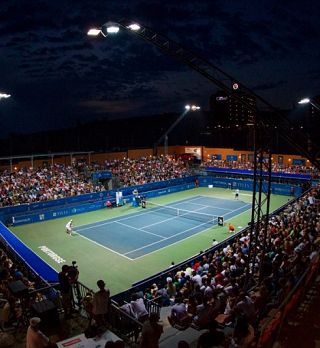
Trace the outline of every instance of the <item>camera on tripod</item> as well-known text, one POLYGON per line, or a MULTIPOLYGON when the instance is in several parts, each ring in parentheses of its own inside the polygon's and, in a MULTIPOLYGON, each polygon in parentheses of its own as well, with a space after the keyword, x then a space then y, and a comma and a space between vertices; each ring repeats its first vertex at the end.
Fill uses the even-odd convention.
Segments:
POLYGON ((78 279, 79 275, 78 265, 77 267, 76 263, 77 263, 76 261, 72 261, 72 266, 69 267, 68 274, 70 283, 76 283, 78 279))

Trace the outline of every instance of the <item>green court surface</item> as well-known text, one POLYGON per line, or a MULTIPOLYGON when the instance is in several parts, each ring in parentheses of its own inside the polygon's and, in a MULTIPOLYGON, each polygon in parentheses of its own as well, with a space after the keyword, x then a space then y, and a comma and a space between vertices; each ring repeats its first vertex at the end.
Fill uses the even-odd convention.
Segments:
MULTIPOLYGON (((227 223, 232 222, 235 226, 237 231, 247 226, 251 216, 251 208, 243 213, 237 215, 226 221, 223 227, 213 226, 172 244, 144 255, 136 259, 130 259, 111 249, 76 233, 70 237, 65 231, 65 226, 70 217, 63 218, 10 228, 14 233, 29 247, 56 270, 60 272, 62 264, 69 264, 73 261, 77 261, 80 273, 80 281, 92 289, 96 289, 96 280, 104 279, 113 295, 128 288, 134 283, 169 267, 172 261, 178 263, 210 247, 214 238, 220 242, 229 236, 227 223)), ((73 216, 75 228, 104 221, 108 219, 122 218, 126 215, 140 211, 141 207, 135 208, 127 205, 123 207, 109 209, 107 208, 92 212, 73 216)), ((197 188, 171 194, 152 199, 152 201, 162 204, 170 204, 174 202, 195 197, 199 195, 229 200, 234 200, 234 193, 229 190, 217 188, 197 188)), ((272 195, 270 210, 273 211, 287 202, 291 198, 287 196, 272 195)), ((246 203, 251 203, 252 197, 250 191, 241 191, 239 199, 246 203)))

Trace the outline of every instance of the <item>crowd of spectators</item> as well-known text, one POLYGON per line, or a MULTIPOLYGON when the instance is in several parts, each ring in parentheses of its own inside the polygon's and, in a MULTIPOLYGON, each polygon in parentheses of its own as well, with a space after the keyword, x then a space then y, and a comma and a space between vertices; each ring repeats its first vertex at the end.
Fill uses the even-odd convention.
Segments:
POLYGON ((2 249, 0 249, 0 307, 1 311, 0 322, 0 330, 9 327, 14 323, 17 325, 23 325, 25 320, 23 310, 26 304, 22 293, 15 294, 12 290, 12 284, 17 284, 19 281, 19 288, 25 288, 26 291, 32 291, 40 286, 39 281, 36 277, 29 273, 28 269, 16 262, 2 249))
POLYGON ((180 159, 176 159, 172 156, 151 156, 147 157, 143 157, 136 159, 125 158, 121 160, 117 160, 105 161, 105 169, 111 171, 113 176, 120 180, 121 186, 125 187, 150 183, 179 178, 189 175, 189 172, 185 162, 180 159))
MULTIPOLYGON (((154 284, 145 291, 144 298, 158 301, 162 305, 171 305, 171 315, 167 318, 172 325, 179 328, 185 328, 191 325, 201 329, 209 329, 209 333, 200 339, 204 341, 210 337, 216 341, 207 346, 247 347, 254 338, 254 331, 258 326, 259 322, 280 305, 296 284, 309 265, 318 261, 320 242, 320 186, 306 194, 290 205, 280 214, 271 218, 268 224, 266 249, 263 257, 261 245, 264 237, 264 229, 259 232, 256 245, 251 241, 251 248, 256 249, 256 256, 254 264, 249 265, 250 269, 256 276, 256 286, 245 292, 245 279, 250 240, 248 234, 243 234, 235 238, 231 244, 206 255, 204 254, 191 264, 169 273, 165 284, 154 284), (224 331, 216 331, 217 323, 223 327, 224 331)), ((207 345, 199 343, 199 348, 207 345)))
POLYGON ((125 187, 166 180, 183 177, 188 175, 188 170, 184 162, 180 160, 176 160, 170 156, 161 156, 159 157, 144 157, 137 159, 133 159, 125 158, 121 160, 106 161, 104 165, 92 164, 88 165, 83 162, 76 163, 71 166, 67 166, 62 164, 47 165, 37 168, 25 168, 17 169, 12 172, 5 170, 0 175, 0 207, 11 206, 22 204, 53 200, 80 195, 88 193, 105 191, 105 187, 101 182, 92 180, 90 175, 91 171, 102 170, 107 170, 112 172, 113 178, 117 179, 121 187, 125 187))
POLYGON ((98 192, 105 189, 102 185, 94 183, 86 178, 83 172, 79 171, 77 167, 73 166, 67 166, 60 164, 55 164, 51 166, 46 165, 40 168, 24 168, 18 169, 13 172, 6 170, 1 173, 0 178, 0 207, 51 200, 67 197, 80 195, 92 192, 98 192))
MULTIPOLYGON (((75 163, 69 166, 61 164, 47 165, 47 164, 37 168, 23 168, 17 169, 12 172, 5 170, 0 174, 0 207, 11 206, 51 200, 96 192, 100 192, 106 189, 101 182, 92 180, 90 173, 93 171, 106 170, 111 172, 114 179, 118 182, 120 187, 125 187, 139 185, 184 177, 190 174, 187 162, 173 156, 150 156, 136 159, 124 158, 120 160, 106 160, 103 165, 91 163, 90 166, 84 162, 75 163)), ((230 168, 253 169, 251 162, 244 163, 236 161, 212 160, 203 162, 203 166, 213 166, 230 168)), ((317 172, 314 167, 298 166, 284 166, 277 164, 273 164, 273 172, 300 173, 307 173, 316 176, 317 172)))
MULTIPOLYGON (((289 165, 281 164, 274 162, 272 164, 272 172, 286 173, 297 174, 310 174, 314 178, 319 177, 319 172, 317 168, 311 165, 307 166, 308 165, 289 165)), ((208 159, 202 163, 202 166, 205 167, 209 166, 216 167, 224 168, 239 169, 254 170, 253 162, 249 161, 232 161, 222 160, 208 159)))

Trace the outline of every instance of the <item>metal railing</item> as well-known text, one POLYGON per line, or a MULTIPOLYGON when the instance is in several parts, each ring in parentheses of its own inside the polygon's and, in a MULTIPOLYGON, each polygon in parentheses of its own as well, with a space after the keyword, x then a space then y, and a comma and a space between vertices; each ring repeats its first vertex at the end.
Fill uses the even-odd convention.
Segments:
POLYGON ((119 307, 118 304, 112 301, 109 308, 109 318, 108 318, 111 329, 113 331, 120 337, 125 341, 132 344, 137 343, 138 338, 142 329, 143 324, 128 314, 119 307))

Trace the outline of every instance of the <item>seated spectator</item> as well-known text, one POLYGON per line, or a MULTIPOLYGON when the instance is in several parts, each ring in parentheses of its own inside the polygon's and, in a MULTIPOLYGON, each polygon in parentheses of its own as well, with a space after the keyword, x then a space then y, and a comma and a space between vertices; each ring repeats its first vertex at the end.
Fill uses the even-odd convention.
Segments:
POLYGON ((139 297, 137 293, 135 293, 132 295, 132 299, 130 303, 131 305, 132 310, 136 319, 141 322, 143 322, 148 319, 148 313, 145 306, 143 298, 139 297))
POLYGON ((255 318, 256 313, 254 304, 251 298, 243 291, 241 291, 238 298, 238 302, 236 303, 235 308, 245 315, 249 322, 253 322, 255 318))
POLYGON ((198 328, 203 329, 208 328, 209 324, 213 322, 214 321, 213 312, 213 308, 211 304, 209 302, 208 298, 204 297, 203 296, 203 301, 202 303, 197 305, 196 310, 196 314, 194 318, 193 317, 193 322, 198 328))
POLYGON ((178 325, 185 328, 186 327, 190 325, 192 318, 192 316, 188 314, 186 305, 185 304, 181 296, 177 296, 175 299, 175 303, 172 308, 171 310, 171 314, 168 318, 169 323, 173 326, 178 325))
POLYGON ((168 294, 167 289, 164 287, 157 290, 157 301, 161 306, 165 307, 170 305, 170 298, 168 294))
POLYGON ((167 293, 170 299, 173 300, 174 300, 174 299, 176 295, 176 287, 171 277, 167 277, 166 282, 167 280, 167 284, 166 287, 167 293))

